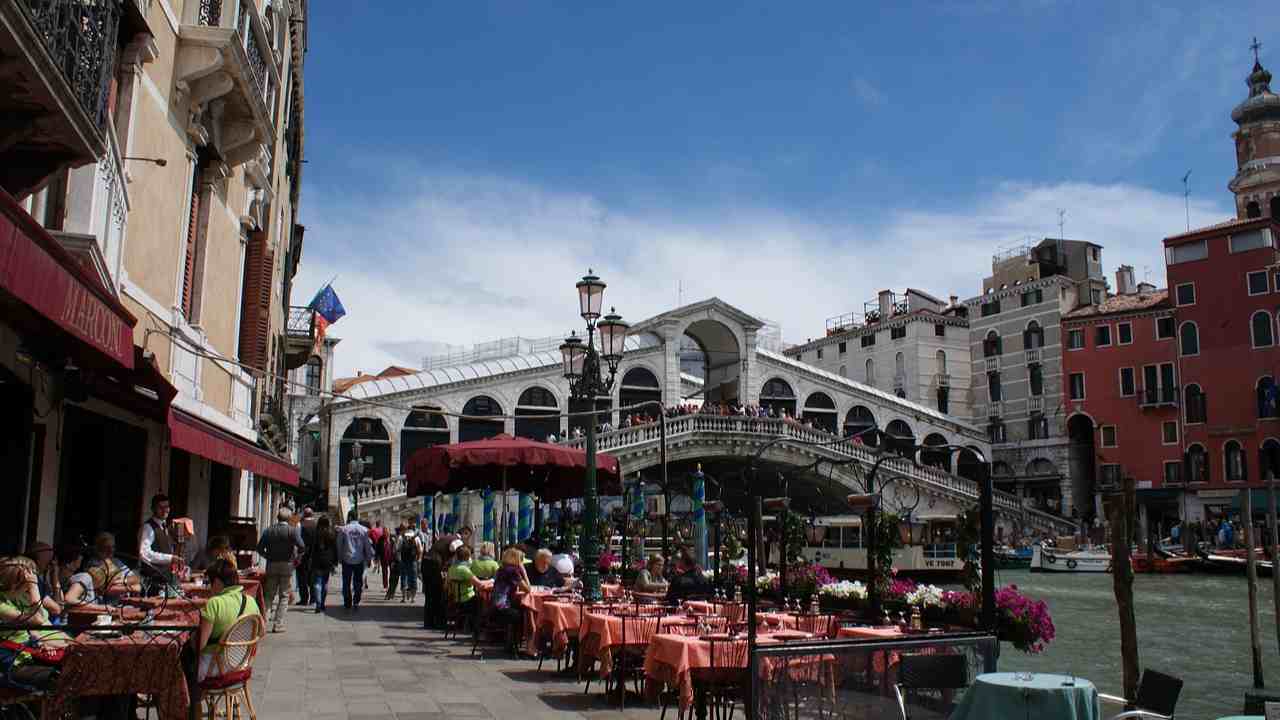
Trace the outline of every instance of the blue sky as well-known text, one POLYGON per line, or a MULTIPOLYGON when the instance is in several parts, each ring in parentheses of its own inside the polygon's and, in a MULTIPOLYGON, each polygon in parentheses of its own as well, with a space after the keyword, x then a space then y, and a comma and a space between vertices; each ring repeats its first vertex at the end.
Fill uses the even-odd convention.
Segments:
POLYGON ((441 343, 467 344, 499 336, 561 334, 573 326, 571 283, 591 265, 611 281, 611 300, 633 321, 673 306, 681 283, 686 301, 713 295, 782 324, 788 341, 819 335, 826 317, 853 310, 883 287, 920 287, 940 295, 976 295, 992 249, 1057 233, 1057 208, 1066 208, 1066 236, 1101 242, 1108 269, 1123 261, 1162 285, 1159 239, 1184 227, 1181 176, 1191 169, 1192 224, 1216 221, 1232 212, 1225 185, 1234 169, 1229 110, 1245 96, 1252 35, 1260 35, 1264 65, 1280 53, 1280 7, 1273 3, 1196 4, 931 2, 880 9, 868 3, 568 3, 470 0, 465 2, 367 3, 354 13, 341 4, 313 2, 307 75, 307 161, 301 212, 308 231, 296 302, 332 276, 350 314, 339 326, 339 373, 418 363, 423 352, 441 343))

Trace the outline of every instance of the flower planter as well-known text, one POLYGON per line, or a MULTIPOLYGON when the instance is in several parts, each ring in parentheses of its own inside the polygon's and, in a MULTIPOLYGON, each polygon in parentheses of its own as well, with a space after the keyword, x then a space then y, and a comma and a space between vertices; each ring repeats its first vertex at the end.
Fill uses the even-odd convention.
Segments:
POLYGON ((854 597, 840 597, 836 596, 819 594, 819 603, 820 609, 824 612, 859 611, 864 608, 866 604, 865 599, 854 597))

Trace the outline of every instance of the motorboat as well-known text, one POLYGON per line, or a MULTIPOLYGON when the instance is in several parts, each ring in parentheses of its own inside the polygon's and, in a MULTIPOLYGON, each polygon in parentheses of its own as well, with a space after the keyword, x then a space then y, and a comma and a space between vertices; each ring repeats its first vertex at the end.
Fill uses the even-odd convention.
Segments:
POLYGON ((1111 558, 1110 553, 1100 549, 1091 548, 1068 550, 1037 545, 1032 548, 1030 572, 1081 572, 1104 573, 1111 571, 1111 558))

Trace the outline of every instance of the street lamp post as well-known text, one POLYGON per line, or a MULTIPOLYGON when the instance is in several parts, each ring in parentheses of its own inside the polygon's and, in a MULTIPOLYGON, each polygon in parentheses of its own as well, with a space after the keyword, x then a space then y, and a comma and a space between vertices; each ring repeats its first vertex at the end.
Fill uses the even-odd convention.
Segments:
POLYGON ((585 445, 586 461, 584 489, 583 535, 581 539, 581 555, 584 568, 583 590, 586 600, 597 601, 601 599, 599 569, 598 520, 599 506, 596 477, 596 400, 602 396, 608 396, 612 389, 629 327, 613 310, 602 318, 604 282, 590 271, 576 285, 580 303, 580 315, 586 323, 586 344, 574 333, 569 336, 561 346, 565 378, 569 381, 570 401, 590 401, 592 411, 586 430, 585 445), (599 347, 595 344, 598 331, 599 347))
POLYGON ((362 459, 363 445, 357 441, 352 444, 352 456, 348 464, 348 470, 353 486, 352 494, 353 496, 354 510, 358 520, 359 514, 359 491, 363 478, 364 465, 372 459, 362 459))

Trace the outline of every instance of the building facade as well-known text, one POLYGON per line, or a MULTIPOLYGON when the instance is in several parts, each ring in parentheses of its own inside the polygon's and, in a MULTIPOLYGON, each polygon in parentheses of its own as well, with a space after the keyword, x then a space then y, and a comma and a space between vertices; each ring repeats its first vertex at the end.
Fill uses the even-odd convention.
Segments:
POLYGON ((983 280, 983 294, 965 301, 969 322, 973 406, 972 423, 986 427, 993 450, 993 477, 998 488, 1017 494, 1039 509, 1084 518, 1094 515, 1085 491, 1076 487, 1070 470, 1072 450, 1067 434, 1067 410, 1062 370, 1061 322, 1063 315, 1083 305, 1101 303, 1107 288, 1102 275, 1101 246, 1083 241, 1047 239, 1035 245, 1021 246, 992 256, 992 274, 983 280))
POLYGON ((1068 413, 1067 436, 1080 451, 1073 454, 1071 473, 1084 493, 1076 501, 1101 506, 1101 495, 1118 488, 1123 477, 1135 479, 1139 503, 1139 526, 1164 533, 1183 516, 1181 430, 1178 408, 1178 379, 1173 306, 1166 292, 1147 284, 1135 285, 1132 267, 1122 266, 1117 273, 1116 292, 1100 304, 1082 307, 1064 315, 1062 324, 1063 368, 1068 413))
POLYGON ((900 296, 889 290, 880 292, 875 300, 865 303, 863 314, 848 314, 828 319, 826 337, 787 348, 782 352, 787 356, 836 374, 934 408, 943 413, 964 419, 971 416, 970 366, 968 322, 964 307, 952 302, 947 304, 924 292, 909 288, 900 296))
MULTIPOLYGON (((331 390, 334 386, 333 364, 338 338, 326 336, 323 340, 321 352, 312 355, 303 366, 290 370, 286 399, 291 460, 299 469, 299 503, 322 509, 328 506, 327 485, 324 480, 324 466, 328 444, 322 420, 324 407, 333 400, 331 390)), ((293 312, 290 332, 301 332, 300 324, 306 313, 293 312)))
POLYGON ((6 267, 5 296, 19 322, 5 325, 5 372, 27 378, 18 407, 32 407, 25 435, 27 491, 19 541, 76 539, 105 529, 117 532, 120 550, 131 553, 151 495, 162 491, 171 495, 176 515, 193 518, 199 543, 237 517, 264 518, 296 482, 282 422, 283 369, 307 358, 288 354, 283 322, 289 283, 299 260, 302 234, 296 222, 301 157, 303 60, 306 40, 306 3, 298 0, 102 0, 98 2, 16 0, 0 8, 0 60, 18 70, 0 78, 0 108, 37 119, 0 129, 0 172, 7 223, 33 253, 31 263, 6 267), (23 291, 42 265, 72 267, 68 291, 52 310, 53 320, 92 347, 112 348, 104 362, 41 339, 42 295, 23 291))

